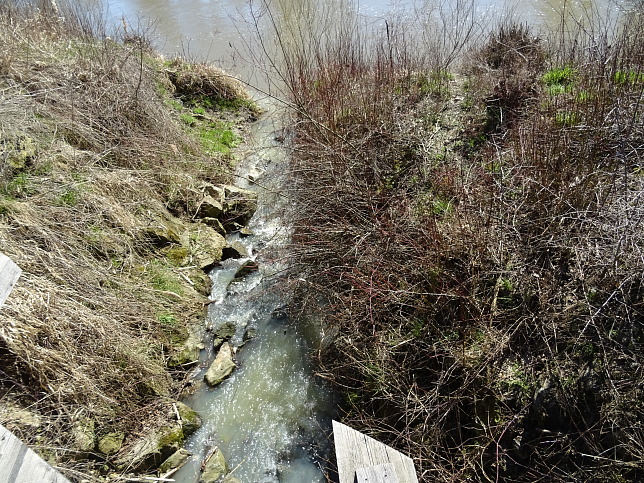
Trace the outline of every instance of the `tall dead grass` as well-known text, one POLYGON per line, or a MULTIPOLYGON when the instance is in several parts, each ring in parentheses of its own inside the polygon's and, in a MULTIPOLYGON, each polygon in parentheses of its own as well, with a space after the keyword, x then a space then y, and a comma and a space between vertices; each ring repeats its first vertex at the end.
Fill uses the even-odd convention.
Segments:
POLYGON ((643 473, 641 413, 642 272, 642 93, 642 18, 636 10, 622 23, 571 23, 545 42, 525 26, 507 22, 467 49, 434 54, 414 39, 408 26, 387 23, 381 35, 362 36, 360 29, 339 27, 321 42, 293 51, 284 48, 283 74, 296 107, 292 143, 293 222, 292 259, 302 310, 324 313, 333 341, 319 351, 320 374, 335 383, 345 396, 344 420, 413 456, 422 481, 637 481, 643 473), (443 59, 461 58, 462 71, 449 70, 443 59))
POLYGON ((181 96, 192 91, 170 75, 192 68, 191 82, 222 90, 219 97, 200 91, 194 94, 215 102, 221 97, 249 101, 236 82, 219 71, 177 60, 168 64, 149 48, 144 34, 122 31, 107 36, 102 17, 72 2, 43 2, 0 2, 0 249, 22 268, 23 274, 0 313, 0 406, 27 408, 33 418, 17 418, 15 411, 1 411, 3 423, 58 464, 77 469, 68 476, 89 479, 91 466, 113 472, 112 458, 78 443, 78 424, 93 428, 94 442, 107 433, 120 432, 126 435, 126 445, 150 427, 163 423, 168 416, 159 408, 178 395, 185 369, 167 369, 171 359, 187 336, 190 327, 201 324, 208 277, 199 270, 181 267, 190 252, 148 236, 148 229, 162 223, 181 223, 175 216, 180 216, 189 231, 192 203, 204 181, 225 181, 231 159, 208 153, 179 117, 184 113, 181 96))

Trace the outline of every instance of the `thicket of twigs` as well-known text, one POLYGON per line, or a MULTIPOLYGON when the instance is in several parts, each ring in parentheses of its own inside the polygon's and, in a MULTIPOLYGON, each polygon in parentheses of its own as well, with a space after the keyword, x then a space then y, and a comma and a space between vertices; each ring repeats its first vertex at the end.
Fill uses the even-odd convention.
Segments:
POLYGON ((126 26, 108 36, 102 17, 74 2, 0 1, 0 249, 24 270, 21 277, 0 313, 0 412, 1 422, 55 463, 65 465, 68 477, 88 478, 92 462, 103 471, 115 471, 109 463, 117 456, 101 454, 92 447, 92 440, 114 432, 124 435, 126 445, 148 429, 174 417, 171 406, 178 394, 186 368, 169 368, 171 357, 188 335, 189 326, 203 323, 202 305, 209 281, 201 270, 183 268, 190 253, 171 240, 150 236, 149 228, 192 217, 202 181, 223 181, 230 168, 228 157, 207 151, 181 118, 187 111, 181 101, 239 100, 249 104, 241 85, 215 69, 178 60, 166 62, 151 51, 143 33, 133 33, 126 26))
POLYGON ((621 23, 597 23, 591 13, 583 21, 567 22, 558 32, 538 36, 527 27, 509 21, 465 47, 478 30, 442 45, 441 56, 432 55, 437 44, 413 35, 408 25, 388 22, 377 40, 349 20, 312 42, 283 42, 283 71, 295 110, 292 145, 293 219, 292 260, 303 312, 323 313, 329 335, 319 354, 320 374, 335 383, 345 397, 345 421, 412 456, 422 481, 637 481, 644 472, 644 409, 642 401, 644 305, 643 155, 644 23, 638 10, 624 16, 621 23))

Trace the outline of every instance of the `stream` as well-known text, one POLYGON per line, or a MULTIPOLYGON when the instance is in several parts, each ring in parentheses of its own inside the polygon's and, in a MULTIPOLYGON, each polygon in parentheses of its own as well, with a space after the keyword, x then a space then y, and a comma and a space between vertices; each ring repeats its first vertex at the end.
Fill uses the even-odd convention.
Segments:
MULTIPOLYGON (((194 455, 187 465, 172 476, 177 482, 197 482, 201 462, 209 447, 217 446, 221 449, 234 476, 243 482, 326 482, 319 466, 328 453, 329 445, 325 439, 329 431, 334 406, 329 389, 313 376, 308 356, 310 345, 316 343, 316 330, 290 320, 285 307, 285 296, 279 283, 280 275, 284 270, 283 249, 289 233, 279 215, 284 200, 281 196, 284 150, 275 140, 273 119, 268 116, 257 121, 252 134, 249 153, 238 168, 238 186, 256 191, 258 195, 258 209, 248 225, 249 236, 229 235, 228 242, 249 256, 237 259, 228 259, 210 273, 213 284, 206 325, 214 331, 231 321, 237 329, 230 343, 239 348, 236 357, 237 367, 229 378, 213 389, 200 382, 196 391, 183 401, 199 413, 205 424, 187 441, 186 448, 194 455), (235 275, 240 266, 250 260, 256 262, 259 269, 236 280, 235 275), (254 336, 246 342, 249 333, 254 336)), ((212 356, 212 349, 203 352, 199 371, 194 374, 197 381, 201 381, 212 356)), ((212 336, 205 343, 212 348, 212 336)))
MULTIPOLYGON (((209 350, 202 351, 200 364, 194 375, 197 388, 184 402, 196 410, 203 419, 203 427, 187 440, 186 447, 194 456, 172 477, 176 482, 197 483, 202 459, 214 445, 220 448, 235 478, 244 483, 288 482, 292 483, 325 482, 323 467, 333 447, 327 440, 335 405, 330 388, 313 376, 313 369, 308 356, 319 341, 320 328, 297 320, 290 320, 287 312, 288 294, 284 294, 280 279, 286 267, 284 249, 289 236, 288 226, 279 216, 286 201, 280 193, 289 182, 283 179, 286 152, 275 139, 280 128, 273 101, 262 99, 268 111, 253 127, 246 156, 239 162, 236 185, 257 191, 258 209, 248 225, 249 236, 230 235, 227 241, 245 255, 242 259, 228 259, 210 273, 213 283, 210 305, 205 323, 211 338, 204 341, 209 350), (212 332, 231 321, 236 328, 231 344, 237 348, 237 367, 230 377, 213 390, 201 382, 209 362, 213 359, 212 332), (258 270, 236 280, 235 275, 240 266, 250 260, 257 262, 258 270)), ((129 24, 148 29, 157 49, 169 56, 179 53, 191 60, 207 61, 233 72, 246 82, 267 93, 275 83, 267 81, 259 61, 261 55, 252 52, 253 36, 262 35, 251 14, 251 2, 244 0, 102 0, 115 24, 124 16, 129 24)), ((291 5, 278 13, 284 16, 295 15, 307 6, 314 12, 318 6, 334 7, 337 15, 349 13, 377 18, 395 7, 411 8, 428 2, 378 0, 358 2, 343 0, 279 0, 274 5, 291 5)), ((565 0, 527 0, 515 5, 520 17, 533 24, 546 24, 556 18, 565 0)), ((498 18, 500 12, 506 12, 508 3, 494 0, 475 0, 474 5, 482 18, 498 18)), ((594 4, 600 9, 616 8, 621 2, 584 0, 568 2, 574 12, 594 4)), ((458 9, 459 0, 448 0, 448 4, 458 9)), ((313 25, 295 17, 295 24, 313 25)), ((264 39, 269 48, 272 39, 264 39)))

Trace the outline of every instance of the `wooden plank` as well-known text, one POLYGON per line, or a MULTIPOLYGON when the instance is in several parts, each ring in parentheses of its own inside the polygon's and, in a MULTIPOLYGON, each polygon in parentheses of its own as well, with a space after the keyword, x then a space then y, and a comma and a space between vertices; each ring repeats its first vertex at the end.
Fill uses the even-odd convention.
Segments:
POLYGON ((22 273, 21 269, 8 257, 0 252, 0 307, 3 305, 13 287, 22 273))
POLYGON ((390 463, 380 465, 358 468, 356 471, 356 483, 399 483, 396 473, 394 465, 390 463))
POLYGON ((389 464, 393 465, 398 483, 417 483, 418 481, 412 459, 388 446, 341 423, 333 421, 335 448, 340 483, 354 483, 357 472, 362 468, 389 464))
POLYGON ((14 435, 0 424, 0 483, 69 483, 69 481, 43 460, 32 450, 25 445, 14 435))

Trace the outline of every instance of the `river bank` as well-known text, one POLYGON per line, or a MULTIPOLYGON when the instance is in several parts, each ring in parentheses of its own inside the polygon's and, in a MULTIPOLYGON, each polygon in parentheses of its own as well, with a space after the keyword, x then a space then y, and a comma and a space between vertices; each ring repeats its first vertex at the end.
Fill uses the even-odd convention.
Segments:
MULTIPOLYGON (((282 52, 292 70, 280 73, 290 89, 294 120, 286 145, 295 154, 283 173, 291 182, 283 217, 294 222, 288 250, 290 285, 297 297, 291 309, 324 321, 325 337, 315 354, 320 374, 343 394, 343 421, 412 456, 423 481, 637 481, 642 472, 641 389, 642 298, 641 277, 642 28, 637 10, 625 26, 570 16, 548 37, 511 22, 482 33, 471 14, 461 10, 431 37, 415 37, 409 23, 382 22, 366 35, 346 15, 319 37, 314 27, 288 30, 288 41, 304 50, 282 52)), ((45 16, 14 15, 2 31, 2 159, 0 213, 0 248, 26 271, 2 312, 3 422, 74 479, 115 479, 132 468, 120 458, 150 433, 172 450, 195 427, 193 414, 177 402, 187 369, 198 357, 201 339, 185 329, 202 323, 209 282, 202 269, 215 264, 226 247, 223 234, 238 227, 223 207, 238 144, 257 112, 234 84, 218 88, 220 76, 204 65, 158 59, 143 37, 127 30, 121 37, 96 41, 88 18, 46 12, 45 16)), ((283 26, 309 12, 293 7, 283 26)))
POLYGON ((3 308, 0 331, 1 387, 0 421, 72 480, 97 481, 157 468, 198 426, 198 417, 178 401, 188 372, 198 360, 211 280, 205 272, 229 255, 225 235, 242 227, 255 210, 254 194, 229 186, 248 127, 261 112, 239 82, 220 71, 204 64, 162 58, 152 50, 144 37, 125 28, 118 36, 106 37, 92 11, 66 10, 53 2, 39 9, 13 2, 0 5, 1 164, 0 177, 0 250, 22 267, 23 275, 3 308))
POLYGON ((612 20, 589 9, 577 18, 562 10, 559 26, 541 34, 511 19, 484 30, 473 11, 437 18, 432 10, 415 10, 413 18, 395 19, 367 33, 360 20, 346 17, 323 32, 301 31, 283 47, 284 66, 279 77, 286 80, 295 112, 290 178, 292 186, 292 279, 302 313, 321 315, 331 336, 318 355, 320 371, 344 396, 342 421, 413 457, 422 481, 640 481, 644 472, 641 394, 643 317, 642 154, 644 148, 642 11, 635 8, 612 20))

